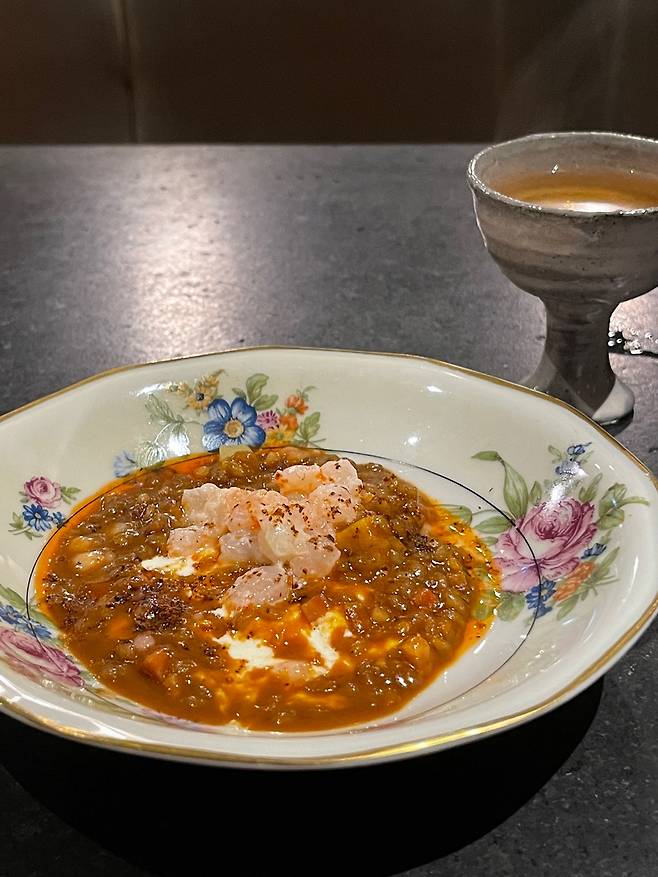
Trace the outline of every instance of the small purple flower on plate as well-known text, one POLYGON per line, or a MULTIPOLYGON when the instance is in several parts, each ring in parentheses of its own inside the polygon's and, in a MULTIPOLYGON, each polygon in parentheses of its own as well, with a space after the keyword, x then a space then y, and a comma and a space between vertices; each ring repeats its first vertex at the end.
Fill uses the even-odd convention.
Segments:
POLYGON ((260 412, 257 417, 256 424, 266 431, 277 429, 280 424, 280 419, 278 413, 273 410, 260 412))

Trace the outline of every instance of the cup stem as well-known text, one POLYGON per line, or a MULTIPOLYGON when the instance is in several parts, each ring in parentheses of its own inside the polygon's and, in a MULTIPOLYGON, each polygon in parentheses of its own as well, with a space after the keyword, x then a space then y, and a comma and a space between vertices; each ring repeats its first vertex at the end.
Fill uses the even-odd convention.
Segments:
POLYGON ((570 403, 601 423, 612 423, 628 415, 633 409, 634 398, 632 393, 615 375, 610 365, 607 344, 610 317, 614 308, 607 302, 598 300, 582 301, 558 300, 548 296, 543 299, 546 310, 546 339, 542 358, 534 374, 523 383, 570 403))

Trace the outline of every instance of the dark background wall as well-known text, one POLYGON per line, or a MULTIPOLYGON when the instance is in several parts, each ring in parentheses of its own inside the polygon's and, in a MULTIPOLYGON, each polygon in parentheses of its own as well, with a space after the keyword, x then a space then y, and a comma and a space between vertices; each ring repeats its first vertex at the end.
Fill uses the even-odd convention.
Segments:
POLYGON ((536 130, 575 128, 615 129, 658 136, 658 0, 288 0, 0 0, 0 142, 161 142, 165 141, 274 142, 436 141, 491 140, 536 130))

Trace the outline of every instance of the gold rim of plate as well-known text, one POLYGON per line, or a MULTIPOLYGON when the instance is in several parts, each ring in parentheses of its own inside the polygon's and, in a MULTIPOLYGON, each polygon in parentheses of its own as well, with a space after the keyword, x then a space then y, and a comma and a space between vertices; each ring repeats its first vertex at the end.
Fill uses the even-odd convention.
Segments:
MULTIPOLYGON (((203 749, 119 739, 96 734, 63 725, 53 720, 37 716, 0 694, 0 707, 7 713, 33 726, 67 738, 117 750, 158 754, 182 759, 231 765, 295 767, 317 767, 346 766, 404 757, 479 738, 518 725, 548 712, 567 700, 569 695, 598 678, 615 656, 641 634, 658 610, 658 593, 636 622, 598 659, 566 686, 539 704, 487 723, 464 727, 451 732, 404 743, 379 747, 351 754, 305 757, 255 756, 209 751, 203 749)), ((77 388, 115 374, 161 364, 172 363, 234 353, 280 350, 293 351, 315 351, 408 359, 426 362, 540 398, 570 412, 596 430, 606 442, 625 456, 647 477, 658 493, 658 479, 637 457, 595 422, 569 404, 539 391, 465 367, 421 355, 332 348, 310 348, 281 345, 260 345, 189 356, 114 367, 81 380, 26 404, 1 416, 0 423, 44 402, 77 388)))

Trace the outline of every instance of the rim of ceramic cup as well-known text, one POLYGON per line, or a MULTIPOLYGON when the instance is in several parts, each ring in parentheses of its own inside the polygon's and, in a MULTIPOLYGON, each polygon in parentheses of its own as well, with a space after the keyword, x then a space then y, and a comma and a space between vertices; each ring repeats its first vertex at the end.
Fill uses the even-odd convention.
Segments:
POLYGON ((525 142, 571 139, 603 138, 628 142, 635 142, 652 145, 656 148, 657 170, 658 177, 658 139, 617 132, 591 131, 566 131, 554 132, 536 133, 490 145, 479 152, 470 160, 467 171, 467 180, 471 188, 498 202, 548 215, 563 216, 585 219, 609 216, 641 216, 658 214, 658 204, 654 207, 623 209, 611 211, 599 210, 587 211, 545 206, 508 196, 485 183, 476 172, 476 167, 481 158, 504 147, 525 142))

